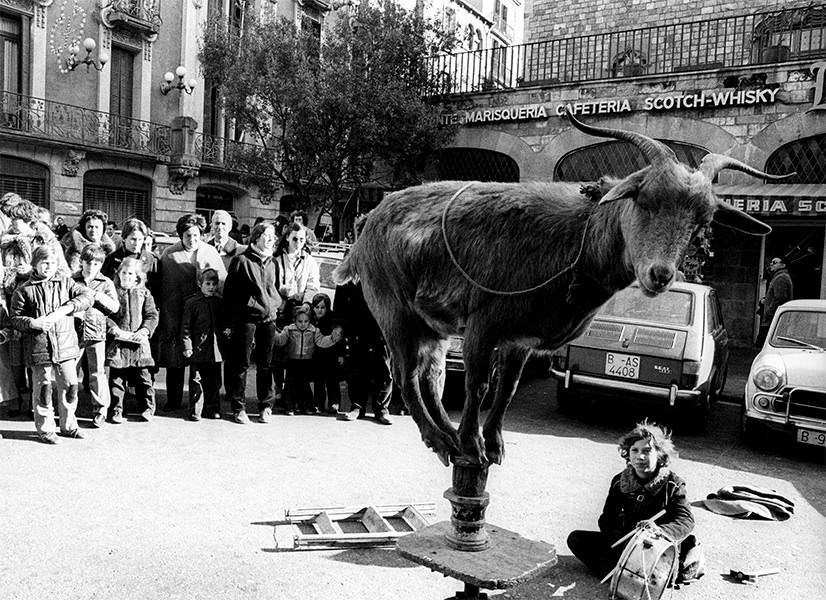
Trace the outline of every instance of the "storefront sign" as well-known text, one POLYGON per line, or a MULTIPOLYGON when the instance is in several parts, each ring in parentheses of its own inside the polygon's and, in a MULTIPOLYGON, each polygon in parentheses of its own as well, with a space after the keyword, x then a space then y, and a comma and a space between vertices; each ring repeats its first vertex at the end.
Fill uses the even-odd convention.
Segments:
POLYGON ((618 114, 640 110, 647 111, 663 111, 763 104, 771 104, 775 102, 779 88, 761 88, 763 89, 743 90, 727 89, 719 91, 711 90, 690 94, 666 95, 552 104, 535 104, 478 109, 442 115, 441 120, 442 125, 520 121, 545 119, 550 115, 563 116, 566 108, 576 115, 618 114))
POLYGON ((733 197, 720 198, 728 204, 751 215, 770 216, 826 216, 826 198, 785 198, 733 197))

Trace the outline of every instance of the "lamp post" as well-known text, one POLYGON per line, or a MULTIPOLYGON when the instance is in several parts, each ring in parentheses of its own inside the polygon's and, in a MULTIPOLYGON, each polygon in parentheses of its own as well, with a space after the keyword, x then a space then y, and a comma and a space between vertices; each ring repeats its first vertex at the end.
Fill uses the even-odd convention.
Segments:
POLYGON ((164 76, 164 81, 160 83, 160 91, 162 95, 166 95, 171 91, 175 89, 179 90, 183 90, 186 94, 191 95, 197 84, 197 80, 191 77, 187 82, 183 82, 187 72, 185 67, 181 65, 176 68, 174 75, 172 72, 166 72, 164 76), (178 78, 178 83, 173 83, 176 75, 178 78))
POLYGON ((86 51, 86 56, 82 59, 78 59, 78 54, 80 54, 80 48, 76 41, 69 48, 69 54, 65 66, 66 72, 74 71, 78 66, 86 64, 87 72, 90 67, 94 67, 97 71, 101 71, 109 59, 108 53, 104 52, 100 53, 97 61, 91 56, 97 45, 93 38, 88 37, 83 40, 83 47, 86 51))

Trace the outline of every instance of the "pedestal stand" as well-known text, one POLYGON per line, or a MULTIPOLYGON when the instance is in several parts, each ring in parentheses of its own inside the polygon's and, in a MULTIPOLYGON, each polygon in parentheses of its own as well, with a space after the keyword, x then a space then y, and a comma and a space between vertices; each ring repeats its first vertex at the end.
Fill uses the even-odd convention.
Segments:
POLYGON ((542 575, 557 563, 555 548, 551 544, 526 539, 519 534, 485 523, 485 511, 489 503, 489 495, 485 490, 489 465, 475 465, 456 457, 453 469, 453 486, 443 494, 451 502, 452 512, 450 521, 443 521, 404 536, 397 541, 397 550, 403 557, 464 582, 465 588, 449 600, 485 600, 488 596, 480 589, 507 589, 542 575))

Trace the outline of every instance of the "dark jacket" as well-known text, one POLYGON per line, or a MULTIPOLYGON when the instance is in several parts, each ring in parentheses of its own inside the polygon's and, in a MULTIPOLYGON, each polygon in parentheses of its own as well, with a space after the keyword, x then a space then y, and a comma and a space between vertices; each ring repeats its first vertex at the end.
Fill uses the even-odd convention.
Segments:
POLYGON ((334 311, 337 317, 342 320, 344 327, 344 333, 349 346, 359 345, 370 348, 384 345, 384 339, 380 329, 365 300, 360 283, 349 282, 336 287, 334 311))
POLYGON ((79 354, 78 340, 71 315, 60 319, 50 331, 33 330, 31 324, 34 319, 48 315, 64 305, 71 305, 74 312, 88 310, 94 302, 93 294, 89 288, 78 284, 69 277, 55 276, 47 280, 33 276, 15 290, 11 304, 11 325, 22 332, 22 347, 24 364, 28 366, 58 363, 77 358, 79 354))
POLYGON ((189 350, 193 352, 190 360, 194 363, 202 363, 223 362, 223 357, 220 349, 221 331, 220 313, 222 300, 216 296, 206 297, 200 292, 190 298, 185 303, 181 328, 183 345, 184 350, 189 350))
POLYGON ((118 299, 120 304, 119 310, 108 318, 107 323, 109 337, 107 342, 106 355, 107 364, 113 368, 146 367, 154 365, 149 344, 149 338, 157 327, 159 317, 152 294, 142 285, 128 290, 117 288, 118 299), (137 332, 142 329, 146 330, 150 336, 133 336, 130 340, 117 339, 114 335, 115 327, 119 328, 125 332, 137 332))
POLYGON ((776 270, 772 277, 767 290, 763 319, 763 323, 768 325, 774 316, 778 307, 783 304, 793 299, 793 284, 789 273, 786 268, 776 270))
MULTIPOLYGON (((329 348, 317 347, 314 355, 314 359, 321 369, 326 369, 334 368, 338 363, 338 358, 346 356, 346 343, 344 339, 329 348)), ((331 309, 325 315, 314 323, 315 327, 324 335, 330 335, 334 327, 343 325, 331 309)))
MULTIPOLYGON (((245 252, 246 246, 239 243, 234 239, 230 237, 220 250, 218 250, 218 253, 224 263, 225 267, 228 269, 233 258, 245 252)), ((213 238, 206 242, 217 249, 216 240, 213 238)))
POLYGON ((115 281, 117 271, 124 259, 130 257, 138 259, 141 263, 142 269, 146 276, 145 287, 155 296, 158 292, 158 277, 159 259, 155 254, 146 252, 135 254, 128 252, 122 244, 113 252, 107 255, 100 272, 113 281, 115 281))
POLYGON ((278 291, 279 272, 277 262, 271 257, 262 257, 250 245, 243 253, 235 257, 230 264, 224 288, 222 316, 224 327, 230 327, 233 322, 264 322, 275 321, 282 299, 278 291))
POLYGON ((694 520, 687 498, 685 482, 667 468, 661 467, 653 479, 644 484, 638 480, 630 466, 613 478, 602 514, 599 519, 599 529, 613 539, 618 539, 633 529, 639 521, 651 518, 663 508, 667 512, 654 522, 674 541, 679 543, 693 530, 694 520))
MULTIPOLYGON (((71 266, 73 260, 77 260, 84 247, 92 242, 82 233, 77 225, 59 240, 63 246, 66 260, 71 266)), ((115 251, 116 246, 112 239, 105 233, 104 233, 99 244, 106 254, 108 255, 115 251)))
POLYGON ((74 274, 73 278, 79 285, 84 285, 95 292, 93 305, 75 320, 75 325, 80 345, 82 347, 106 340, 107 328, 107 316, 120 309, 114 284, 111 279, 99 273, 88 285, 81 272, 74 274))

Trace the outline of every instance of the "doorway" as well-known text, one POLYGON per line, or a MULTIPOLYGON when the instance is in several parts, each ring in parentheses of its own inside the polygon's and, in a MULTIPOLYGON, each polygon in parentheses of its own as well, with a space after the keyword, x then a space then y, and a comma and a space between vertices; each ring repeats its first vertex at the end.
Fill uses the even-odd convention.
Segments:
POLYGON ((826 228, 822 222, 811 224, 779 225, 772 224, 772 233, 765 238, 764 255, 764 266, 774 257, 782 257, 788 268, 793 284, 794 299, 821 298, 826 285, 823 272, 824 256, 824 232, 826 228))

